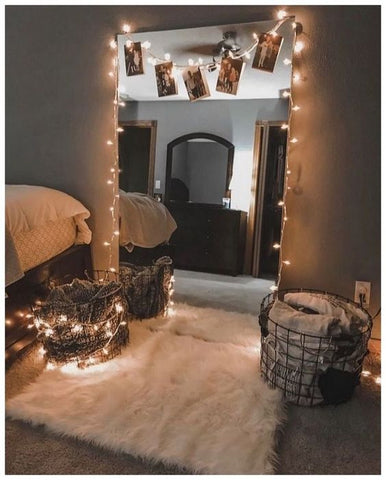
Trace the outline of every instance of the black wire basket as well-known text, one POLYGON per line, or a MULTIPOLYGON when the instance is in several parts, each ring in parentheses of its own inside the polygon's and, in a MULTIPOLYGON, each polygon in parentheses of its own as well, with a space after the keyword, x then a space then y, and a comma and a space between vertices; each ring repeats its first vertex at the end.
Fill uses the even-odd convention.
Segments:
POLYGON ((82 280, 76 279, 71 283, 52 288, 48 297, 44 304, 32 307, 34 318, 34 323, 38 331, 38 339, 42 342, 47 360, 51 363, 58 366, 73 362, 80 368, 107 361, 121 353, 121 348, 129 342, 129 332, 126 320, 127 306, 122 284, 117 281, 119 275, 99 270, 92 271, 93 279, 86 273, 89 280, 82 280))
POLYGON ((152 265, 138 265, 122 262, 120 265, 120 280, 123 285, 123 289, 128 305, 128 312, 135 318, 140 319, 144 319, 166 314, 173 289, 173 284, 174 280, 172 259, 167 256, 158 258, 152 265))
POLYGON ((261 358, 260 363, 261 375, 270 387, 281 389, 286 400, 297 405, 312 406, 319 404, 338 404, 349 400, 353 394, 355 387, 360 383, 363 361, 368 352, 368 341, 371 335, 372 319, 368 312, 359 305, 341 296, 317 290, 303 289, 287 289, 272 293, 265 297, 261 304, 259 319, 261 330, 261 358), (276 299, 282 300, 285 294, 301 292, 316 294, 325 300, 346 304, 361 310, 366 319, 355 333, 341 333, 337 335, 323 336, 312 335, 286 328, 270 318, 270 312, 276 299))

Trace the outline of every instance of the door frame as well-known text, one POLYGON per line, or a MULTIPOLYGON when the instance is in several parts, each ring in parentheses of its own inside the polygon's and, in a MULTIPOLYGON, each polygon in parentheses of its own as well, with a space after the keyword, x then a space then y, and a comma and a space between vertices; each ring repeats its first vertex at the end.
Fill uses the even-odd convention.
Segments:
POLYGON ((284 121, 256 121, 255 126, 255 132, 253 156, 252 182, 251 189, 251 199, 249 211, 247 229, 245 265, 245 273, 250 274, 254 277, 258 277, 260 272, 260 259, 263 209, 264 205, 265 180, 267 165, 267 158, 269 134, 269 128, 275 126, 281 126, 284 121))
POLYGON ((128 126, 131 127, 150 128, 150 140, 149 157, 148 180, 147 194, 153 197, 154 193, 154 188, 155 166, 156 148, 157 126, 157 120, 131 120, 127 121, 119 121, 119 126, 122 127, 128 126))

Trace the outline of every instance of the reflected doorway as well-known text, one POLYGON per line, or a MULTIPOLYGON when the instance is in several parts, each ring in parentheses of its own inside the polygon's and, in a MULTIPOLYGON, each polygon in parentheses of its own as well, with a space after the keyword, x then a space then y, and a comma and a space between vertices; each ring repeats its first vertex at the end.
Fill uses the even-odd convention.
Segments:
POLYGON ((281 128, 283 122, 257 122, 256 127, 256 134, 258 145, 258 168, 257 185, 255 201, 256 209, 256 218, 253 243, 252 268, 252 276, 274 280, 277 276, 279 265, 279 249, 273 247, 276 243, 280 245, 281 239, 281 230, 283 209, 278 203, 283 199, 287 148, 287 130, 281 128))
POLYGON ((129 121, 127 122, 120 122, 119 126, 124 130, 119 133, 119 162, 121 173, 119 179, 119 187, 126 192, 135 192, 147 194, 153 197, 154 189, 154 178, 155 156, 157 121, 129 121))

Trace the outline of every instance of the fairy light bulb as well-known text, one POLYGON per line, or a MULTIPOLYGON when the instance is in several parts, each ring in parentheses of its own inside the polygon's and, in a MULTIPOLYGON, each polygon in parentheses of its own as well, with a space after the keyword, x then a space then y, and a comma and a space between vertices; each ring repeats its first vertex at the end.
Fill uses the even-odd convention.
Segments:
POLYGON ((132 40, 127 40, 126 43, 126 47, 129 48, 131 47, 133 43, 132 40))
POLYGON ((113 173, 115 172, 115 168, 110 168, 110 172, 113 173))
POLYGON ((125 130, 121 127, 118 127, 117 130, 117 132, 121 133, 122 132, 125 130))
POLYGON ((111 140, 107 140, 106 143, 106 144, 110 146, 114 144, 113 143, 111 140))
POLYGON ((289 126, 287 126, 289 125, 285 123, 281 125, 281 129, 284 130, 288 129, 289 126))
POLYGON ((114 77, 114 72, 111 71, 107 74, 111 77, 114 77))
POLYGON ((105 182, 109 185, 112 185, 114 183, 113 180, 109 180, 111 179, 107 180, 107 182, 105 182))
MULTIPOLYGON (((114 212, 114 207, 112 206, 109 208, 110 212, 114 212)), ((113 183, 113 182, 112 181, 112 183, 113 183)))
POLYGON ((288 266, 289 265, 292 263, 288 260, 284 260, 282 263, 288 266))
POLYGON ((290 93, 288 90, 286 90, 282 93, 282 97, 286 98, 290 97, 291 94, 290 93))
POLYGON ((198 59, 198 62, 201 66, 203 63, 203 59, 201 57, 198 59))
POLYGON ((279 243, 275 243, 274 245, 273 243, 273 248, 276 249, 280 249, 280 244, 279 243))
POLYGON ((297 82, 300 80, 300 75, 301 74, 297 73, 293 75, 293 79, 296 83, 297 82))
POLYGON ((367 370, 363 370, 365 371, 362 371, 362 375, 366 377, 371 375, 371 372, 367 370))
POLYGON ((107 348, 103 348, 103 350, 102 350, 104 354, 106 354, 107 355, 108 353, 108 349, 107 348))
POLYGON ((291 143, 293 143, 294 144, 298 142, 298 139, 295 137, 291 139, 290 142, 291 143))
POLYGON ((194 63, 193 59, 189 58, 188 60, 188 64, 189 66, 193 66, 194 64, 194 63))
POLYGON ((111 244, 111 243, 106 241, 102 244, 105 246, 110 246, 111 244))
POLYGON ((300 53, 303 49, 304 47, 304 43, 300 41, 296 41, 294 48, 294 52, 296 53, 300 53))
POLYGON ((278 206, 283 206, 284 205, 284 201, 282 200, 281 199, 278 203, 278 206))
POLYGON ((165 53, 164 58, 166 59, 164 60, 170 61, 171 57, 170 53, 165 53))
POLYGON ((116 49, 117 47, 117 43, 113 38, 109 43, 110 48, 112 49, 116 49))
POLYGON ((258 38, 258 37, 257 33, 254 32, 253 35, 253 37, 256 41, 258 38))
POLYGON ((279 288, 275 285, 272 285, 270 288, 271 291, 277 291, 278 289, 279 288))
POLYGON ((292 22, 292 27, 293 29, 297 29, 297 23, 296 22, 292 22))
POLYGON ((131 26, 128 24, 123 24, 122 27, 122 31, 125 33, 129 33, 131 30, 131 26))
POLYGON ((121 107, 125 107, 126 105, 126 103, 122 101, 117 104, 121 107))
POLYGON ((114 267, 110 267, 109 270, 114 273, 116 272, 116 269, 114 267))
POLYGON ((286 58, 283 60, 283 63, 286 65, 290 65, 292 62, 290 59, 286 58))
POLYGON ((117 230, 116 230, 113 232, 115 236, 119 236, 120 234, 121 233, 117 230))
POLYGON ((147 50, 151 48, 151 43, 150 41, 146 41, 142 43, 142 47, 146 49, 147 50))
POLYGON ((284 10, 279 10, 277 13, 277 17, 279 20, 283 20, 287 15, 287 12, 284 10))
POLYGON ((300 108, 298 105, 294 105, 292 108, 293 111, 297 111, 301 109, 300 108))

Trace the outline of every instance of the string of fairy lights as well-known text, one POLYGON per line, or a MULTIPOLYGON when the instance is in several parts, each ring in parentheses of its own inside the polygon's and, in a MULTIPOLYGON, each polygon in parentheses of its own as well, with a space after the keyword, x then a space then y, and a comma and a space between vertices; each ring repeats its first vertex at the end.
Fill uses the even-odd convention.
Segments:
MULTIPOLYGON (((114 242, 120 231, 116 230, 117 220, 117 201, 118 197, 116 176, 119 171, 118 134, 124 130, 118 126, 118 109, 127 105, 119 99, 119 89, 118 81, 119 75, 118 46, 117 35, 109 41, 109 45, 114 54, 112 61, 114 68, 107 73, 115 82, 113 118, 114 122, 114 143, 111 139, 107 140, 107 146, 114 146, 113 165, 110 170, 111 175, 107 180, 107 184, 112 186, 112 196, 113 200, 110 209, 112 217, 113 231, 111 238, 102 244, 109 249, 108 258, 108 267, 110 271, 116 271, 112 265, 114 242)), ((288 219, 286 205, 286 197, 289 189, 288 178, 291 172, 288 167, 289 144, 297 143, 298 139, 290 136, 290 125, 293 112, 297 112, 301 107, 294 105, 291 92, 293 84, 301 79, 300 74, 292 72, 292 59, 284 58, 283 63, 291 68, 291 89, 283 92, 283 97, 288 98, 290 107, 288 123, 282 125, 282 129, 287 129, 289 141, 287 145, 285 183, 283 199, 279 201, 279 206, 282 206, 281 243, 274 243, 273 248, 279 250, 279 270, 276 284, 270 288, 277 291, 282 275, 283 265, 288 266, 291 262, 287 259, 283 259, 281 245, 284 233, 284 228, 288 219)), ((295 21, 295 17, 289 14, 284 10, 278 10, 277 15, 278 21, 272 29, 266 32, 274 36, 278 35, 277 31, 285 22, 291 21, 294 32, 293 53, 298 54, 304 49, 304 43, 297 39, 297 35, 302 32, 301 24, 295 21)), ((219 70, 222 59, 204 63, 200 57, 196 62, 190 57, 185 65, 173 63, 173 68, 181 70, 194 65, 210 70, 214 66, 219 70)), ((141 43, 141 47, 145 49, 148 56, 148 61, 153 65, 167 61, 171 61, 171 54, 166 52, 163 58, 151 50, 151 43, 147 40, 141 43)), ((253 41, 247 47, 236 54, 232 52, 228 53, 234 58, 251 58, 251 52, 259 45, 259 37, 258 33, 253 33, 253 41)), ((129 23, 123 23, 120 33, 127 37, 126 45, 130 46, 134 41, 131 35, 131 27, 129 23)))

